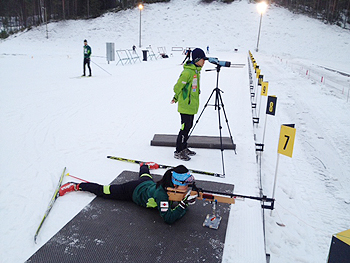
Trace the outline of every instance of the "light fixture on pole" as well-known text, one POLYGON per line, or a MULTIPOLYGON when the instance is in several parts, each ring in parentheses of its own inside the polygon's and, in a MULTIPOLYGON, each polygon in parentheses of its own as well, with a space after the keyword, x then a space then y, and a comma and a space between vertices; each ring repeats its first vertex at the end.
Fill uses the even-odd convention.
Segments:
POLYGON ((263 12, 264 14, 267 8, 267 6, 266 2, 263 1, 257 4, 258 13, 259 12, 260 14, 260 20, 258 36, 256 51, 257 53, 258 51, 259 42, 260 36, 261 27, 263 12))
POLYGON ((138 7, 140 11, 140 21, 139 36, 139 46, 141 49, 141 12, 143 8, 144 7, 142 3, 140 3, 138 7))

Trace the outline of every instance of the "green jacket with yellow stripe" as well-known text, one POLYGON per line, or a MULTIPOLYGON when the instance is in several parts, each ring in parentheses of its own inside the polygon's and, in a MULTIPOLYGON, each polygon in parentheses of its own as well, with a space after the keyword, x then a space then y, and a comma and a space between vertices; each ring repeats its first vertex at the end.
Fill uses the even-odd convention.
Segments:
POLYGON ((175 93, 173 97, 174 101, 178 103, 178 112, 183 114, 194 115, 198 112, 199 105, 200 85, 200 74, 202 67, 199 67, 192 63, 192 62, 188 61, 183 67, 185 67, 173 89, 175 93))
POLYGON ((151 208, 157 208, 161 216, 167 224, 171 224, 185 215, 187 210, 182 208, 178 205, 172 209, 171 207, 172 203, 169 199, 166 190, 161 186, 157 187, 155 182, 153 180, 149 180, 142 183, 136 187, 133 193, 133 201, 137 204, 144 207, 151 208))

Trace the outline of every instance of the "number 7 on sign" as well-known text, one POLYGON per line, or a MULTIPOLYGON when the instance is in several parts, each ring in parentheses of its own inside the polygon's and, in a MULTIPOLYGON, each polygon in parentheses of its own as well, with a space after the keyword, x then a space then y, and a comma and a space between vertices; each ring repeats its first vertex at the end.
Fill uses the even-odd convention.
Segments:
POLYGON ((289 157, 292 157, 293 152, 296 129, 294 128, 294 124, 292 125, 282 125, 281 128, 279 142, 278 149, 278 153, 281 154, 285 155, 289 157))
MULTIPOLYGON (((279 159, 280 154, 287 155, 285 156, 292 157, 293 152, 294 142, 296 130, 294 127, 294 124, 289 124, 287 125, 281 125, 281 129, 280 134, 278 148, 278 153, 276 165, 275 177, 274 181, 272 198, 274 198, 275 194, 276 184, 277 178, 277 174, 279 159)), ((272 214, 272 209, 271 211, 271 216, 272 214)))

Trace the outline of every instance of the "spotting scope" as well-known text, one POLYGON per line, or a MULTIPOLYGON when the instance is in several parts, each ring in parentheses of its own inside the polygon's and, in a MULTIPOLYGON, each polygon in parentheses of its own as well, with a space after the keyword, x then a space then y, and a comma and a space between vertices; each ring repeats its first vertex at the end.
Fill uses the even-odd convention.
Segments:
POLYGON ((218 58, 210 57, 207 58, 208 62, 209 62, 213 64, 218 65, 224 67, 229 67, 231 66, 231 62, 227 61, 219 61, 218 58))

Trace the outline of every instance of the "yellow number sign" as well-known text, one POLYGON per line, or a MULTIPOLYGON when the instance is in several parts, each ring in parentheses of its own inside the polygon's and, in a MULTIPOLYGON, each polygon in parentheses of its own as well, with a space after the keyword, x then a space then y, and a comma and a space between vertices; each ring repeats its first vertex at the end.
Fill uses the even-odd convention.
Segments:
POLYGON ((261 70, 257 68, 256 69, 256 78, 260 78, 259 77, 261 70))
POLYGON ((267 96, 268 92, 268 82, 262 82, 261 87, 262 85, 261 90, 261 95, 263 96, 267 96))
POLYGON ((276 96, 268 96, 266 112, 266 114, 273 115, 275 115, 276 110, 277 98, 276 96))
POLYGON ((290 126, 284 125, 281 126, 279 141, 278 148, 278 153, 288 156, 288 157, 292 157, 293 152, 296 129, 294 128, 294 124, 290 126))

